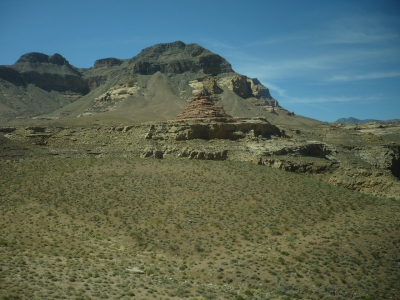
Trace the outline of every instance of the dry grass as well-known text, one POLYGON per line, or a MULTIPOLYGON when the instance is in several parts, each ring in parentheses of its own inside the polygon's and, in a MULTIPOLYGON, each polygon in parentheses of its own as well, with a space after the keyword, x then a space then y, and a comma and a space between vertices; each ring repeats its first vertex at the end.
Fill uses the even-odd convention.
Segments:
POLYGON ((16 161, 0 160, 0 168, 3 175, 0 182, 1 215, 0 226, 0 296, 6 299, 130 299, 325 299, 394 299, 399 297, 399 255, 400 233, 399 203, 393 200, 373 197, 333 186, 296 174, 239 162, 195 161, 183 159, 154 160, 113 158, 94 159, 84 158, 55 158, 40 157, 16 161), (144 269, 145 274, 135 274, 129 267, 144 269))

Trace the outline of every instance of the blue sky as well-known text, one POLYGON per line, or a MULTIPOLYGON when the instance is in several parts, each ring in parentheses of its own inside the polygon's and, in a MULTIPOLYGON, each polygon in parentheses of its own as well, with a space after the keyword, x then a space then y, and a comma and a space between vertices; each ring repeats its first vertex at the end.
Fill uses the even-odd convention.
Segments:
POLYGON ((136 55, 144 48, 159 43, 181 40, 186 43, 196 43, 226 58, 232 65, 235 71, 250 77, 256 77, 269 88, 272 95, 284 107, 301 115, 325 121, 334 121, 341 117, 385 119, 400 118, 400 0, 360 1, 283 1, 242 1, 236 0, 170 1, 100 1, 71 0, 67 1, 15 0, 0 2, 0 65, 11 65, 22 55, 29 52, 40 52, 51 55, 58 52, 76 67, 91 67, 97 59, 109 57, 130 58, 136 55))

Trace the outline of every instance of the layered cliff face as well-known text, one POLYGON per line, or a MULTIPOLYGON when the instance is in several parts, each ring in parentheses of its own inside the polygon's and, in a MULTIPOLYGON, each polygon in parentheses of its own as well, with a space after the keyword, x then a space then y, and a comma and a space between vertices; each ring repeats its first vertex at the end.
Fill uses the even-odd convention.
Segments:
POLYGON ((186 44, 179 41, 171 43, 159 44, 147 48, 131 59, 107 58, 96 60, 92 68, 80 69, 73 66, 60 54, 49 55, 34 52, 23 55, 13 66, 0 66, 0 114, 9 118, 22 117, 29 117, 46 114, 52 118, 61 118, 86 117, 105 113, 115 120, 123 119, 141 121, 161 121, 175 118, 194 96, 208 96, 228 113, 234 117, 276 117, 274 108, 280 108, 278 102, 270 95, 269 90, 257 80, 234 72, 230 63, 220 56, 196 44, 186 44))
POLYGON ((56 91, 61 92, 70 91, 82 94, 83 95, 89 91, 86 83, 78 69, 69 64, 67 60, 59 54, 55 54, 52 56, 34 52, 23 55, 11 68, 19 72, 21 79, 27 84, 33 84, 46 91, 56 91))
POLYGON ((133 73, 139 73, 143 75, 151 75, 159 71, 163 73, 170 73, 179 74, 185 72, 199 72, 207 74, 216 74, 233 72, 231 65, 222 57, 196 44, 186 44, 180 41, 172 43, 160 44, 144 49, 135 57, 128 62, 133 65, 132 70, 133 73))
POLYGON ((26 82, 23 79, 19 71, 16 70, 11 67, 7 66, 0 66, 0 79, 4 80, 13 84, 17 86, 26 86, 26 82))
POLYGON ((206 96, 199 96, 192 99, 187 107, 186 107, 181 114, 176 117, 176 120, 185 120, 190 119, 194 120, 213 119, 222 120, 233 119, 230 115, 226 114, 222 107, 215 104, 210 97, 206 96))
POLYGON ((122 64, 122 60, 121 60, 114 58, 107 58, 103 59, 100 59, 95 61, 94 66, 94 68, 98 68, 109 67, 118 66, 122 64))
POLYGON ((59 54, 55 54, 51 56, 41 53, 34 52, 23 55, 15 64, 9 66, 0 66, 0 119, 5 120, 9 120, 16 117, 20 118, 33 117, 38 115, 47 114, 78 100, 89 92, 89 88, 80 71, 69 63, 64 57, 59 54))

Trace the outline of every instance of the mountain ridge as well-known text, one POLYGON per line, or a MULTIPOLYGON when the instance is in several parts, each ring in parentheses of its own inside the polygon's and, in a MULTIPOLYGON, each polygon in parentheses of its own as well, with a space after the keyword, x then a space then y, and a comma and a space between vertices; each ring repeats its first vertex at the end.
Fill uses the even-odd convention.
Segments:
POLYGON ((208 96, 231 116, 248 118, 263 117, 277 123, 315 124, 319 121, 296 115, 280 106, 279 102, 271 96, 269 89, 256 78, 252 78, 236 73, 226 59, 197 44, 186 44, 178 40, 177 42, 158 44, 144 49, 130 59, 121 59, 112 57, 95 60, 92 68, 78 68, 72 65, 60 54, 49 55, 35 52, 24 54, 15 64, 8 66, 0 66, 0 123, 18 122, 16 120, 37 118, 48 120, 60 119, 89 124, 103 119, 113 123, 124 122, 135 123, 172 120, 179 115, 192 98, 199 96, 208 96))
POLYGON ((348 117, 350 118, 341 118, 335 121, 335 122, 340 123, 345 125, 356 124, 372 123, 373 122, 377 123, 392 124, 398 124, 400 123, 400 119, 383 120, 371 119, 359 119, 352 117, 348 117))

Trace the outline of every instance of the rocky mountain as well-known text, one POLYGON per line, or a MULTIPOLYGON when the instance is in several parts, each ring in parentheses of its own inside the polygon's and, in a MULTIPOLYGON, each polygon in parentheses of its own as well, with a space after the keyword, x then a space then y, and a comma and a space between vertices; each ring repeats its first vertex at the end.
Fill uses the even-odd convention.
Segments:
POLYGON ((0 66, 0 115, 1 119, 6 119, 18 117, 28 117, 48 113, 77 100, 89 92, 87 84, 83 78, 81 72, 76 68, 69 64, 67 60, 59 54, 55 54, 52 56, 34 52, 23 55, 14 65, 8 66, 0 66))
MULTIPOLYGON (((173 43, 158 44, 147 48, 131 59, 106 58, 97 60, 92 68, 80 69, 73 66, 60 54, 48 55, 34 52, 23 55, 16 63, 10 66, 0 66, 0 116, 3 121, 9 121, 18 118, 31 118, 64 119, 85 118, 89 123, 94 119, 105 118, 109 120, 136 122, 169 120, 178 115, 193 97, 207 96, 220 106, 224 108, 226 112, 234 117, 258 117, 285 118, 291 114, 280 106, 277 100, 272 97, 268 89, 257 80, 234 72, 230 63, 222 57, 196 44, 188 44, 178 41, 173 43)), ((301 119, 304 123, 311 120, 301 119)))
POLYGON ((369 119, 365 119, 361 120, 356 118, 350 117, 348 118, 341 118, 336 121, 338 123, 340 123, 344 125, 357 124, 374 123, 393 124, 400 124, 400 120, 399 119, 387 120, 381 120, 369 119))

